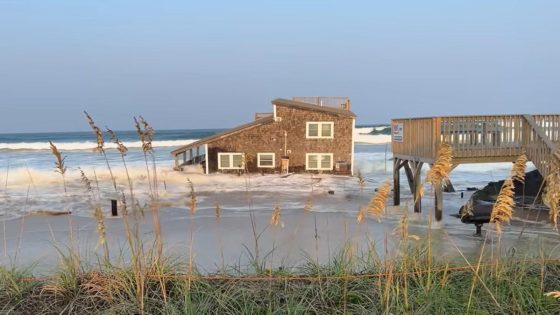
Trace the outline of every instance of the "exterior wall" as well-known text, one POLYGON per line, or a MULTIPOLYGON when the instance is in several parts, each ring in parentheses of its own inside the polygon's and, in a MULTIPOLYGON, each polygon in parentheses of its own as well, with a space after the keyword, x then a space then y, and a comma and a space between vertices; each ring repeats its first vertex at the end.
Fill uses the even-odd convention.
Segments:
MULTIPOLYGON (((300 109, 277 104, 274 111, 278 120, 272 123, 251 128, 221 139, 208 143, 208 150, 209 172, 218 172, 218 164, 217 160, 219 152, 238 152, 245 153, 247 171, 254 172, 272 173, 280 171, 281 158, 284 154, 285 138, 290 160, 290 172, 305 172, 305 163, 306 153, 333 153, 333 168, 339 160, 348 164, 347 170, 342 174, 351 174, 352 165, 353 125, 354 117, 300 109), (306 139, 306 123, 314 121, 334 122, 334 139, 306 139), (275 153, 275 168, 257 168, 257 153, 270 153, 275 153)), ((237 170, 229 170, 228 172, 237 172, 237 170)))

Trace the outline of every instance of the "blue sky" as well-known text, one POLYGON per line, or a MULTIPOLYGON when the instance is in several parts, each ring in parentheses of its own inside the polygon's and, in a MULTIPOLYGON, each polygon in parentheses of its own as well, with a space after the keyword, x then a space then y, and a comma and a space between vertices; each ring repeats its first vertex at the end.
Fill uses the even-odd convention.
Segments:
POLYGON ((560 112, 560 1, 339 1, 317 0, 281 1, 86 1, 0 0, 0 132, 71 131, 89 129, 80 112, 86 109, 102 124, 117 129, 131 129, 132 116, 142 114, 158 129, 230 127, 250 120, 255 112, 270 111, 272 98, 299 95, 341 95, 350 97, 359 123, 381 123, 395 117, 468 114, 560 112))

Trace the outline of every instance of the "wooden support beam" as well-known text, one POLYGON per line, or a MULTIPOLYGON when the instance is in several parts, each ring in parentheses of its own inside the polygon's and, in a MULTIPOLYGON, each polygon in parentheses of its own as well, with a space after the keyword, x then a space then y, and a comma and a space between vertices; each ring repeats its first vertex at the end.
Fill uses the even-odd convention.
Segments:
POLYGON ((399 158, 394 158, 393 161, 393 180, 394 178, 393 187, 393 197, 394 205, 396 206, 400 205, 400 170, 401 162, 399 158))
POLYGON ((414 190, 414 176, 412 170, 410 166, 409 161, 406 161, 405 165, 404 163, 405 173, 406 174, 410 190, 412 193, 414 190))
POLYGON ((434 201, 435 207, 435 218, 438 222, 442 220, 443 210, 443 187, 439 185, 434 186, 435 196, 435 203, 434 201))

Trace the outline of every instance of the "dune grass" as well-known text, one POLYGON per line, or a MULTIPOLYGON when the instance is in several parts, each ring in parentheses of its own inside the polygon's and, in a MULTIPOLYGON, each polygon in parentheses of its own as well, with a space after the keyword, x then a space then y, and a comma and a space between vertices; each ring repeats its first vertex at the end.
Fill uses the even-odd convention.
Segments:
MULTIPOLYGON (((399 256, 387 261, 368 251, 358 255, 349 255, 349 248, 343 250, 326 265, 317 265, 312 258, 301 266, 266 269, 267 261, 256 261, 246 266, 230 266, 214 274, 186 273, 183 259, 160 258, 157 265, 144 270, 142 302, 138 300, 137 271, 132 267, 101 263, 92 267, 76 269, 71 256, 64 258, 56 273, 46 278, 33 278, 32 270, 0 267, 0 313, 13 314, 209 314, 343 314, 464 314, 471 287, 472 269, 435 260, 429 273, 424 266, 428 263, 426 244, 410 246, 399 256)), ((477 274, 491 293, 481 284, 475 287, 469 314, 557 314, 560 309, 560 300, 543 294, 560 287, 560 261, 502 259, 499 264, 481 264, 477 274)))

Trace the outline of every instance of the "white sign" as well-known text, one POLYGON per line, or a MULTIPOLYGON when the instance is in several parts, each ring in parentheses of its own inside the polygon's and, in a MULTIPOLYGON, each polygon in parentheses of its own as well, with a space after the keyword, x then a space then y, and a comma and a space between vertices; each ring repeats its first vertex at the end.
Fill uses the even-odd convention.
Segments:
POLYGON ((403 124, 401 123, 393 123, 392 126, 392 141, 395 142, 403 142, 404 134, 403 124))

